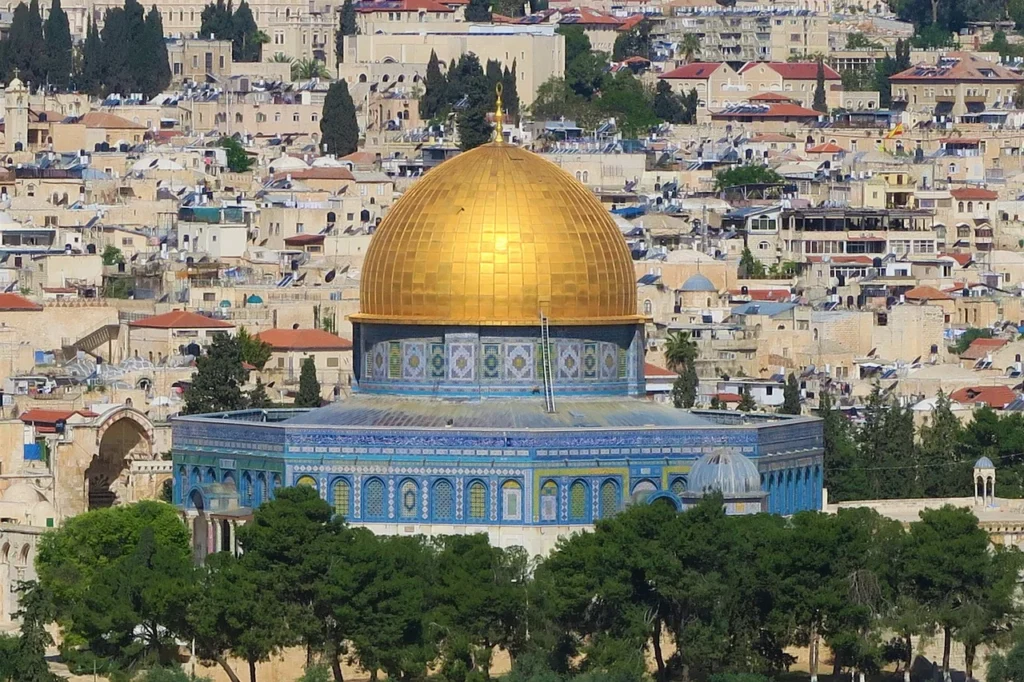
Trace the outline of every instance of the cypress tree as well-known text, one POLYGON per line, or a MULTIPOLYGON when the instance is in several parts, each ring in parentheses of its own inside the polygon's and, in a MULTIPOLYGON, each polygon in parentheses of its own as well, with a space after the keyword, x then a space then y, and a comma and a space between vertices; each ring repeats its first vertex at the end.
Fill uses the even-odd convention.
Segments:
POLYGON ((434 119, 447 103, 447 80, 440 68, 440 63, 436 53, 432 50, 428 63, 424 83, 425 90, 419 101, 419 112, 422 119, 427 120, 434 119))
POLYGON ((204 38, 213 38, 221 40, 229 40, 233 38, 233 30, 232 13, 230 7, 224 3, 224 0, 217 0, 216 4, 210 3, 202 10, 201 19, 200 36, 204 38))
POLYGON ((321 141, 327 153, 343 156, 356 152, 358 146, 359 130, 354 103, 348 90, 347 84, 343 79, 332 82, 326 95, 320 123, 321 141))
POLYGON ((673 92, 670 84, 665 80, 659 79, 656 88, 656 92, 653 101, 653 113, 659 118, 670 123, 682 123, 684 119, 685 115, 683 104, 679 97, 673 92))
POLYGON ((801 414, 801 405, 799 385, 794 374, 790 372, 784 390, 784 402, 780 410, 781 414, 797 415, 801 414))
POLYGON ((502 97, 504 107, 507 113, 507 117, 510 122, 515 122, 519 119, 520 102, 518 94, 516 73, 517 71, 517 63, 514 59, 510 70, 507 66, 503 73, 502 80, 503 88, 502 97))
POLYGON ((503 81, 502 80, 502 76, 501 63, 497 60, 488 59, 486 63, 485 74, 488 81, 488 86, 491 91, 494 91, 496 83, 503 81))
POLYGON ((142 55, 137 53, 139 38, 145 32, 145 20, 143 7, 135 0, 125 0, 124 8, 111 8, 106 11, 103 29, 101 33, 103 61, 103 84, 105 92, 128 95, 139 90, 137 76, 148 68, 140 63, 142 55))
POLYGON ((816 111, 823 113, 828 113, 825 88, 825 75, 823 61, 819 58, 817 65, 816 87, 815 88, 812 108, 816 111))
POLYGON ((262 382, 261 378, 257 378, 255 386, 248 394, 248 407, 252 409, 266 409, 272 407, 272 403, 266 391, 266 387, 262 382))
POLYGON ((103 88, 103 65, 104 61, 102 40, 98 29, 90 17, 88 23, 86 38, 83 45, 82 52, 81 72, 77 83, 79 90, 94 96, 99 96, 103 88))
POLYGON ((63 88, 68 84, 73 68, 72 49, 73 45, 67 15, 61 6, 60 0, 52 0, 51 8, 44 27, 44 33, 46 53, 47 79, 50 84, 63 88))
POLYGON ((44 49, 42 26, 37 0, 33 0, 29 6, 21 2, 14 10, 8 41, 10 66, 19 70, 19 77, 22 81, 36 85, 45 81, 46 71, 46 55, 44 49))
POLYGON ((299 390, 294 402, 296 407, 319 407, 322 401, 320 390, 320 384, 317 378, 315 364, 312 357, 308 357, 303 360, 301 367, 299 385, 299 390))
POLYGON ((262 44, 259 37, 259 31, 251 10, 246 0, 242 1, 231 18, 232 34, 232 57, 235 62, 259 62, 262 58, 262 44))
POLYGON ((166 46, 163 33, 162 17, 154 4, 145 18, 141 31, 134 36, 136 58, 132 61, 134 81, 133 91, 140 92, 148 99, 158 94, 169 86, 171 78, 166 46))
POLYGON ((472 54, 466 54, 461 57, 457 66, 449 76, 448 99, 453 102, 460 102, 464 96, 467 102, 460 108, 456 120, 458 128, 461 148, 465 151, 487 143, 492 137, 492 127, 487 121, 487 115, 493 108, 495 94, 476 56, 472 54))

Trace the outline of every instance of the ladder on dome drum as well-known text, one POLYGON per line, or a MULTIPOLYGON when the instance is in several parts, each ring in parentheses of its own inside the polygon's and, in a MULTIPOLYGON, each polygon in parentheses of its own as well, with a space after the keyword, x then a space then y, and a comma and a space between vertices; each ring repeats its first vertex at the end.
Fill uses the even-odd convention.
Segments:
POLYGON ((553 378, 551 362, 549 325, 547 316, 542 311, 540 315, 541 324, 542 356, 542 368, 544 387, 544 391, 546 410, 549 414, 555 412, 553 385, 553 378))

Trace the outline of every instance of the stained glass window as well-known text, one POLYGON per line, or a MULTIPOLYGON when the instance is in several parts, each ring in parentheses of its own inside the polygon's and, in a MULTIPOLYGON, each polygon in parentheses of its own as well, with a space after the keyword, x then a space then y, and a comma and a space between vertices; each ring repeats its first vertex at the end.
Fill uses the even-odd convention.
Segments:
POLYGON ((402 483, 400 490, 400 497, 401 501, 400 514, 401 518, 415 518, 417 511, 418 486, 415 481, 407 480, 402 483))
POLYGON ((601 485, 600 504, 600 511, 602 519, 608 517, 615 513, 618 509, 618 489, 614 481, 608 480, 601 485))
POLYGON ((250 474, 246 473, 242 477, 241 499, 243 506, 251 506, 252 502, 252 480, 250 474))
POLYGON ((558 486, 554 481, 548 480, 541 486, 540 505, 541 521, 557 521, 558 499, 558 486))
POLYGON ((265 474, 260 473, 257 478, 256 496, 257 494, 256 504, 260 504, 268 499, 268 483, 265 474))
POLYGON ((585 484, 581 481, 576 481, 571 485, 569 493, 569 512, 570 520, 579 521, 586 519, 586 489, 585 484))
POLYGON ((365 516, 380 518, 385 516, 385 497, 384 485, 382 481, 378 479, 372 479, 366 484, 365 493, 365 516))
POLYGON ((484 520, 486 513, 486 488, 482 482, 476 481, 471 484, 469 488, 469 510, 468 517, 472 520, 484 520))
POLYGON ((339 479, 334 484, 333 489, 334 509, 335 513, 344 517, 348 517, 350 513, 350 508, 351 488, 348 482, 343 479, 339 479))
POLYGON ((309 476, 301 476, 296 480, 296 485, 300 486, 304 485, 316 488, 316 481, 313 477, 309 476))
POLYGON ((502 486, 502 518, 508 520, 520 520, 522 517, 521 506, 522 508, 522 489, 518 482, 512 481, 507 481, 502 486))
POLYGON ((446 480, 438 480, 433 487, 433 506, 434 518, 438 520, 451 520, 454 516, 454 493, 452 484, 446 480))
POLYGON ((675 495, 680 496, 684 494, 687 488, 687 482, 686 478, 682 477, 678 477, 673 480, 671 484, 671 490, 675 495))

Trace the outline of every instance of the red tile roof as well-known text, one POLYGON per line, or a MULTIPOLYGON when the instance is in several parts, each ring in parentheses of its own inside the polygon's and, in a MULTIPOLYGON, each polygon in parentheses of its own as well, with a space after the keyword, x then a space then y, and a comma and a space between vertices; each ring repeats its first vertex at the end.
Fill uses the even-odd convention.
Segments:
POLYGON ((625 32, 630 30, 636 26, 646 18, 643 14, 634 14, 626 19, 618 28, 617 30, 625 32))
POLYGON ((352 350, 352 342, 320 329, 270 329, 257 334, 257 338, 269 344, 276 350, 352 350))
POLYGON ((170 312, 141 319, 131 323, 130 327, 141 328, 170 329, 232 328, 236 326, 229 322, 215 319, 189 311, 175 310, 170 312))
POLYGON ((999 196, 997 192, 991 190, 975 187, 964 187, 951 190, 951 195, 958 200, 997 200, 999 196))
POLYGON ((966 267, 969 263, 973 262, 973 255, 969 253, 941 253, 939 258, 950 258, 954 260, 962 267, 966 267))
POLYGON ((695 62, 677 68, 661 75, 661 79, 706 79, 716 70, 722 66, 723 62, 695 62))
POLYGON ((285 245, 292 246, 300 246, 310 244, 323 244, 325 240, 325 235, 319 234, 299 234, 284 239, 285 245))
POLYGON ((561 24, 584 25, 601 25, 611 27, 619 27, 627 20, 599 11, 585 7, 576 7, 562 11, 562 17, 559 22, 561 24))
POLYGON ((86 128, 103 129, 136 129, 145 130, 146 126, 110 113, 94 111, 86 114, 81 118, 81 122, 86 128))
POLYGON ((763 92, 748 98, 748 101, 755 102, 792 102, 793 99, 780 93, 770 92, 763 92))
POLYGON ((961 359, 972 360, 978 360, 984 357, 993 351, 997 350, 1009 342, 1005 339, 978 338, 973 341, 964 353, 959 356, 961 359))
POLYGON ((933 287, 927 286, 918 286, 907 291, 904 295, 907 300, 918 301, 941 300, 951 300, 950 296, 933 287))
POLYGON ((845 153, 847 150, 833 143, 825 143, 810 148, 806 150, 806 153, 825 154, 830 154, 845 153))
POLYGON ((1017 395, 1009 386, 975 386, 960 389, 951 393, 949 398, 953 401, 964 404, 973 404, 982 403, 994 409, 1002 409, 1015 400, 1017 395))
POLYGON ((0 311, 37 311, 42 310, 42 306, 18 294, 10 293, 0 293, 0 311))
POLYGON ((722 402, 727 403, 739 402, 743 399, 740 394, 728 392, 720 392, 714 395, 722 402))
POLYGON ((645 377, 674 377, 678 375, 671 370, 649 363, 645 362, 645 377))
POLYGON ((97 413, 87 410, 58 410, 33 408, 22 413, 18 418, 25 423, 51 425, 61 420, 66 420, 76 414, 88 418, 97 417, 97 413))
MULTIPOLYGON (((768 62, 763 65, 775 71, 786 80, 817 80, 818 62, 768 62)), ((841 75, 828 65, 824 65, 824 75, 826 80, 841 80, 841 75)), ((749 62, 740 69, 741 74, 755 67, 763 62, 749 62)))

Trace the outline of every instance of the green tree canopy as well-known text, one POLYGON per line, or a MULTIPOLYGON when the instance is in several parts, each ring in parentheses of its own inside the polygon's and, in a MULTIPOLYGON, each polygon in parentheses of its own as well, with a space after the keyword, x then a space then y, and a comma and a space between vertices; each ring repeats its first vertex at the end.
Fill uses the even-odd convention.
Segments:
POLYGON ((295 405, 298 407, 318 407, 322 404, 321 391, 321 387, 317 376, 315 363, 313 357, 307 357, 302 362, 300 371, 299 388, 298 392, 295 398, 295 405))
POLYGON ((242 364, 242 346, 239 338, 222 335, 216 337, 205 353, 196 360, 197 369, 185 394, 185 414, 197 414, 245 409, 245 401, 241 388, 246 381, 248 374, 242 364))
POLYGON ((255 159, 250 157, 246 152, 244 147, 239 141, 232 137, 224 136, 219 141, 220 146, 226 150, 227 164, 230 171, 236 173, 241 173, 248 172, 255 164, 255 159))
POLYGON ((716 173, 715 178, 716 189, 720 191, 736 186, 760 184, 776 184, 785 182, 785 179, 768 166, 752 164, 736 166, 716 173))
POLYGON ((44 27, 46 62, 46 80, 52 85, 62 89, 67 86, 71 78, 74 69, 73 62, 73 45, 67 15, 61 6, 60 0, 53 0, 44 27))
POLYGON ((801 397, 799 384, 794 374, 790 373, 787 379, 784 389, 784 401, 780 411, 782 414, 797 415, 801 414, 801 397))
POLYGON ((359 130, 355 107, 346 83, 343 79, 332 82, 325 97, 323 110, 320 122, 321 140, 327 153, 339 156, 345 156, 358 150, 359 130))

